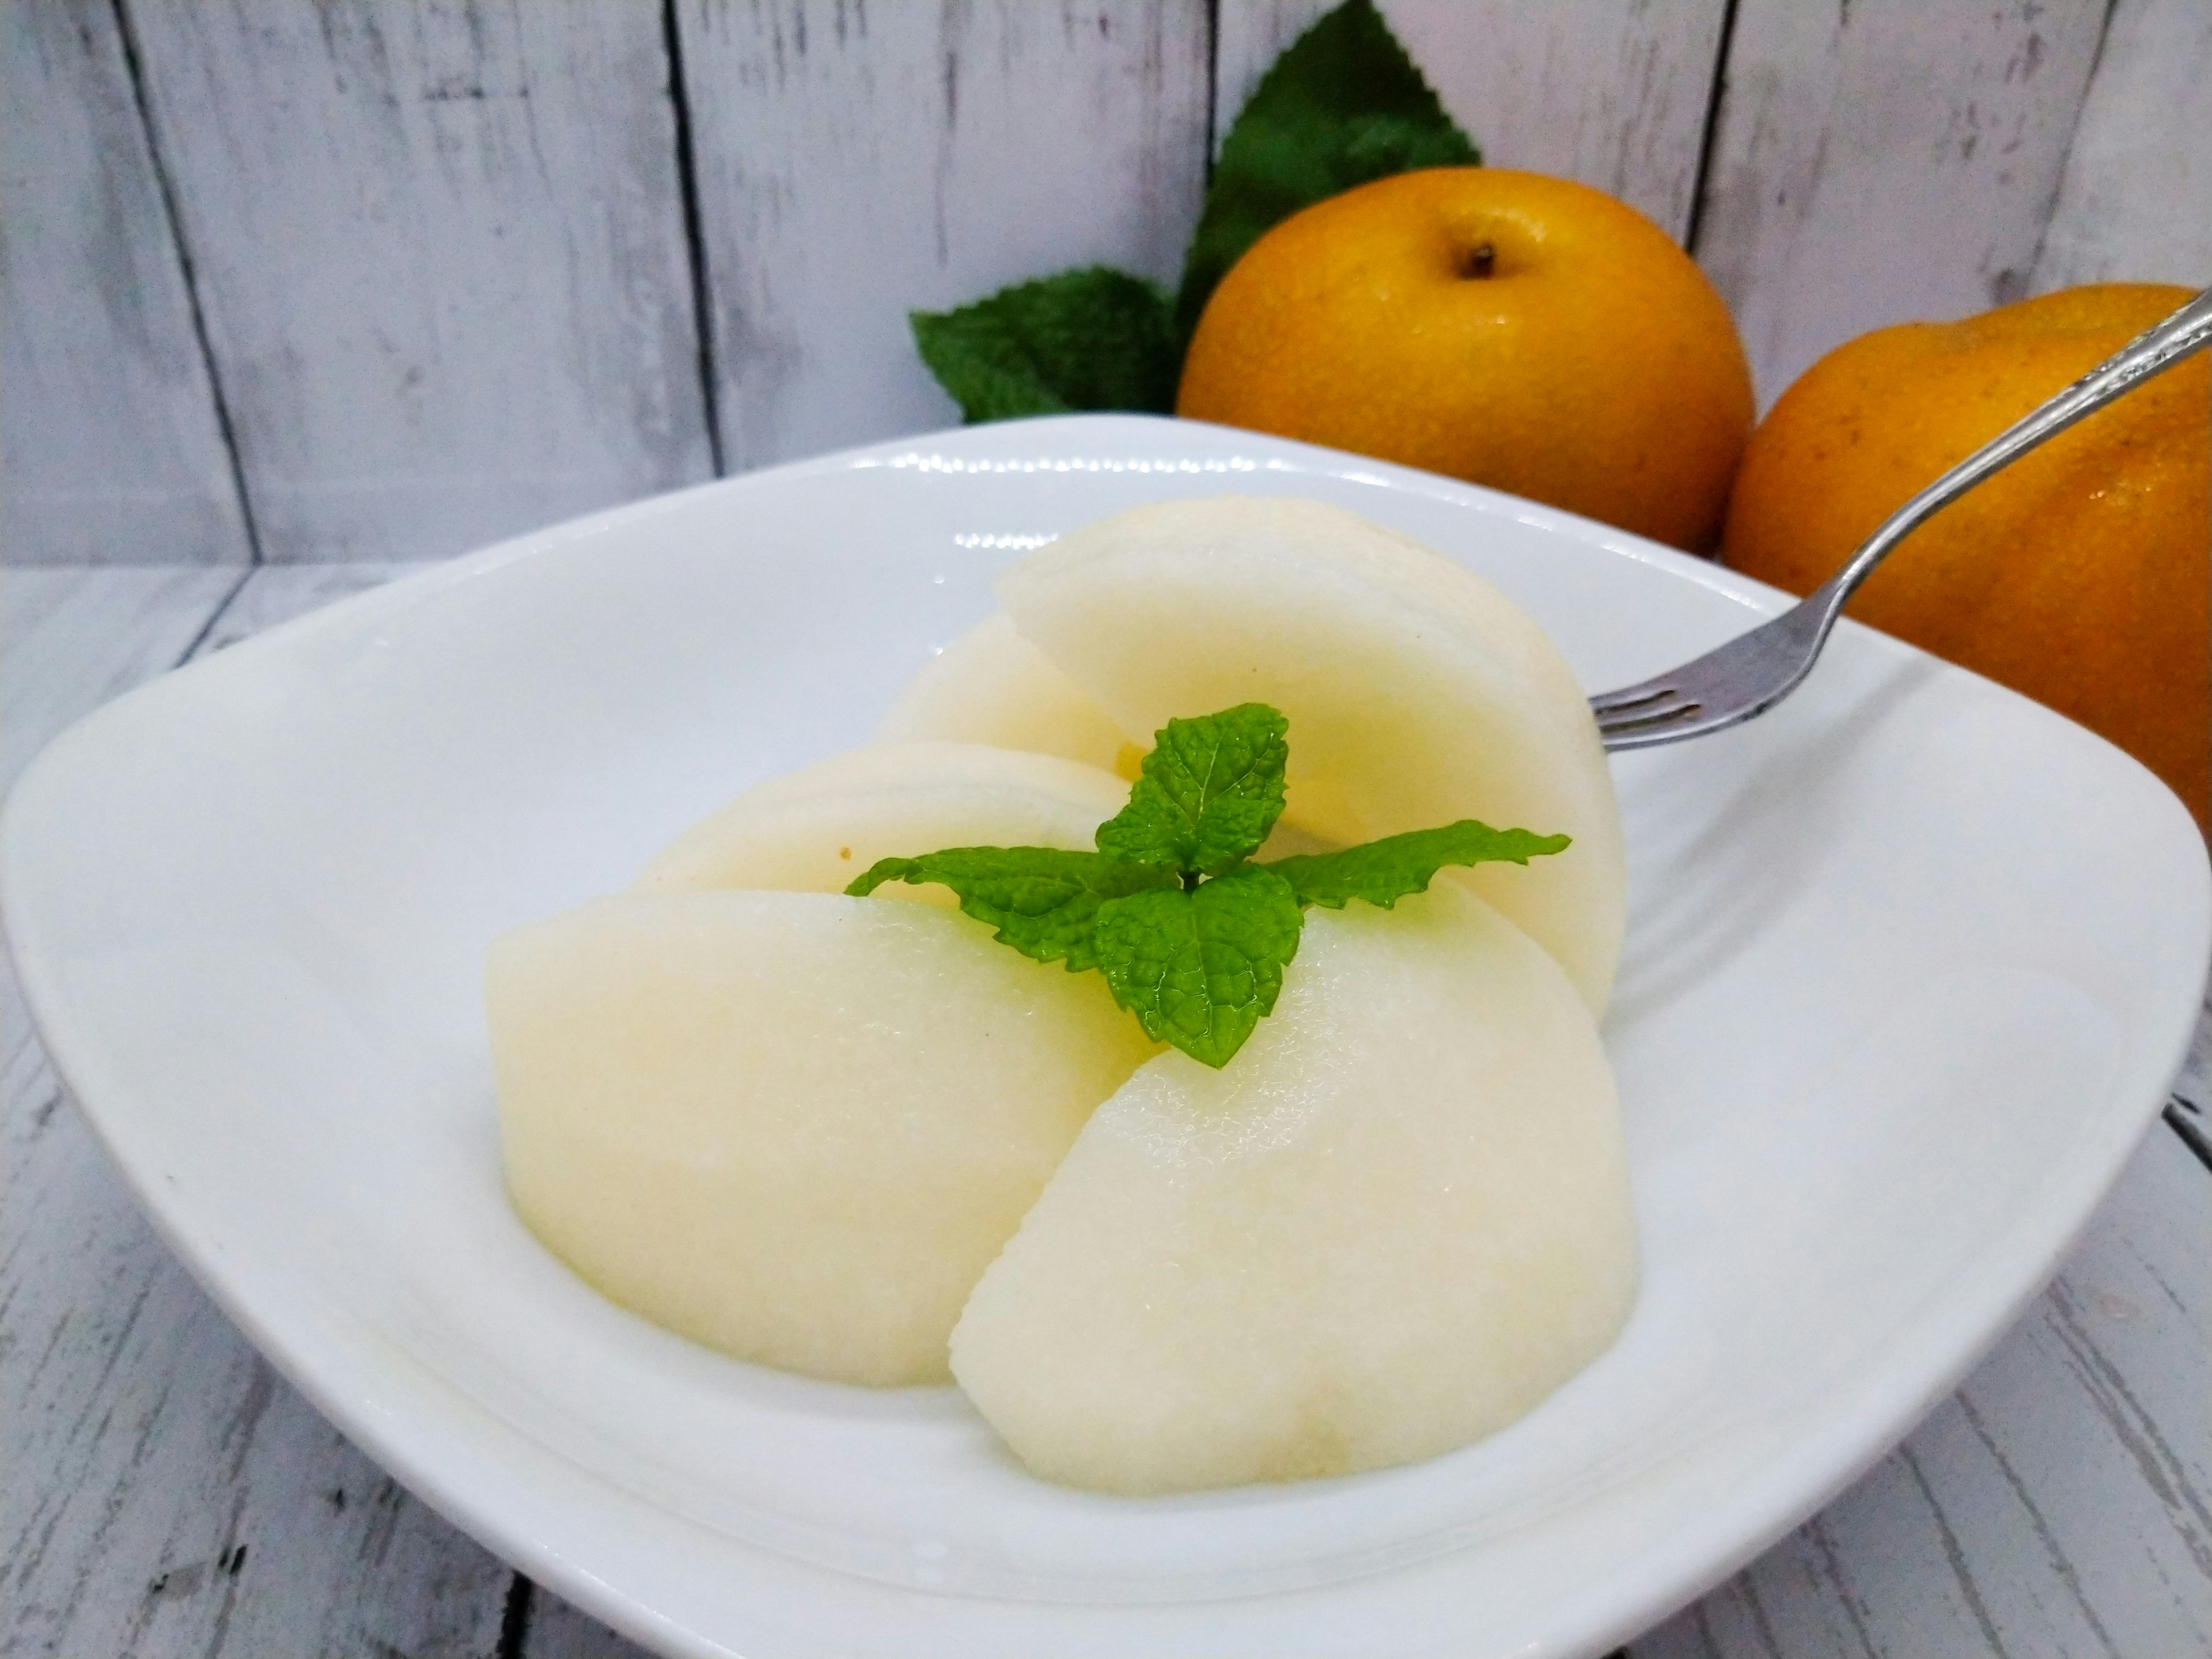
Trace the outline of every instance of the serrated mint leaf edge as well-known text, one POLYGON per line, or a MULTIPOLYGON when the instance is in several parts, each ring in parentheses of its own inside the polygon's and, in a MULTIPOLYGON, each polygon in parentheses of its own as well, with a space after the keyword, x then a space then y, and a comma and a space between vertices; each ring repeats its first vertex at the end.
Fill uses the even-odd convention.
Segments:
POLYGON ((1099 907, 1129 894, 1176 884, 1175 873, 1076 849, 975 847, 941 849, 928 854, 881 859, 845 888, 847 896, 865 897, 888 881, 944 885, 954 892, 961 913, 994 928, 995 940, 1042 964, 1061 961, 1070 973, 1096 969, 1094 921, 1099 907), (1077 890, 1048 910, 1027 911, 992 901, 980 890, 987 884, 1058 879, 1073 884, 1077 890), (968 872, 945 866, 942 860, 982 854, 1025 854, 1047 863, 1047 869, 968 872))
POLYGON ((1235 867, 1259 849, 1285 809, 1288 718, 1268 704, 1251 701, 1202 716, 1171 719, 1154 734, 1154 746, 1140 759, 1139 777, 1123 809, 1097 829, 1095 843, 1104 854, 1141 863, 1170 866, 1187 875, 1218 876, 1235 867), (1250 750, 1234 779, 1216 789, 1211 774, 1223 750, 1233 741, 1250 750), (1205 742, 1207 732, 1214 733, 1206 776, 1195 778, 1195 789, 1185 787, 1190 744, 1205 742))
POLYGON ((1471 867, 1486 862, 1510 862, 1526 866, 1531 858, 1554 855, 1572 844, 1565 835, 1541 835, 1522 829, 1498 830, 1475 820, 1467 819, 1434 829, 1406 832, 1328 853, 1297 855, 1255 866, 1277 873, 1291 884, 1300 902, 1340 909, 1355 898, 1390 909, 1400 897, 1426 890, 1438 871, 1445 867, 1471 867))
POLYGON ((1170 1044, 1200 1063, 1218 1070, 1232 1059, 1279 1000, 1284 974, 1297 952, 1304 918, 1291 885, 1262 866, 1247 865, 1191 889, 1155 889, 1102 905, 1093 928, 1109 936, 1097 947, 1098 965, 1117 1004, 1137 1018, 1148 1036, 1170 1044), (1261 904, 1278 902, 1279 951, 1253 951, 1224 933, 1222 908, 1246 896, 1261 904), (1167 936, 1172 951, 1164 962, 1159 980, 1140 980, 1128 971, 1133 963, 1113 935, 1121 925, 1142 917, 1152 937, 1167 936), (1176 972, 1176 959, 1193 954, 1204 994, 1205 1029, 1194 1032, 1171 1014, 1167 980, 1176 972), (1217 963, 1207 960, 1210 947, 1236 949, 1252 980, 1251 994, 1234 1003, 1214 1000, 1217 963), (1187 936, 1169 936, 1187 927, 1187 936))
POLYGON ((912 310, 907 317, 919 356, 970 424, 1036 415, 1105 410, 1171 414, 1180 369, 1180 342, 1173 324, 1173 297, 1158 283, 1103 264, 1092 264, 1009 285, 981 298, 946 311, 912 310), (1058 349, 1087 333, 1090 340, 1073 353, 1058 349), (1062 331, 1054 340, 1048 319, 1062 331))

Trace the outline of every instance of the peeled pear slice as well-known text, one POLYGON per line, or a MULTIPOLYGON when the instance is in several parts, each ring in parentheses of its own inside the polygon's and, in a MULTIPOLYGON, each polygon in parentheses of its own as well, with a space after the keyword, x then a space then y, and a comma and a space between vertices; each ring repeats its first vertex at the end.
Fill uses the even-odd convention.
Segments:
POLYGON ((1134 779, 1138 758, 1148 744, 1133 744, 1109 716, 1018 632, 1004 613, 996 613, 957 639, 923 665, 894 702, 878 732, 878 742, 950 740, 1055 755, 1134 779))
POLYGON ((1626 1318, 1638 1284, 1636 1238, 1612 1078, 1588 1009, 1550 957, 1473 895, 1441 884, 1388 913, 1364 905, 1310 912, 1277 1006, 1229 1066, 1217 1073, 1172 1051, 1146 1064, 1095 1113, 1021 1228, 976 1287, 952 1336, 952 1370, 981 1412, 1032 1472, 1079 1487, 1148 1495, 1353 1472, 1428 1457, 1493 1431, 1524 1413, 1607 1346, 1626 1318))
MULTIPOLYGON (((1128 784, 1106 772, 1060 758, 966 743, 917 742, 855 750, 760 785, 682 835, 653 860, 634 885, 636 892, 671 892, 727 887, 837 893, 883 856, 911 856, 961 845, 1037 846, 1088 851, 1098 824, 1119 811, 1127 798, 1128 784)), ((890 884, 877 896, 949 907, 957 902, 946 888, 890 884)))
POLYGON ((1580 687, 1537 623, 1487 583, 1411 539, 1328 504, 1302 500, 1227 497, 1148 504, 1099 520, 1050 543, 1000 575, 998 595, 1017 629, 1127 732, 1151 733, 1168 720, 1257 699, 1288 715, 1291 762, 1286 820, 1341 845, 1466 818, 1574 837, 1568 851, 1524 867, 1499 863, 1449 873, 1502 911, 1557 958, 1595 1012, 1605 1009, 1618 960, 1625 921, 1625 866, 1618 814, 1600 740, 1580 687))
POLYGON ((972 1286, 1019 1223, 1091 1110, 1152 1050, 1134 1021, 1115 1008, 1100 977, 1044 968, 994 942, 988 930, 954 913, 814 893, 711 891, 613 897, 501 937, 489 955, 487 1004, 508 1187, 520 1216, 550 1249, 608 1297, 672 1330, 735 1356, 834 1381, 884 1386, 945 1382, 947 1337, 972 1286))

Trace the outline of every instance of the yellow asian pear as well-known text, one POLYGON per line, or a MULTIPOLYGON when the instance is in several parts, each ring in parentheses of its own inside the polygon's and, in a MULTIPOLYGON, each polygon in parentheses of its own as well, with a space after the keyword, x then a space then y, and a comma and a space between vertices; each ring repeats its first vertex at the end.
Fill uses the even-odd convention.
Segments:
MULTIPOLYGON (((2212 628, 2206 594, 2212 578, 2212 414, 2208 412, 2208 368, 2203 358, 2167 371, 1971 491, 1913 533, 1854 596, 1850 615, 2044 702, 2130 752, 2174 788, 2203 827, 2212 827, 2212 628)), ((1889 514, 1935 477, 2188 300, 2185 288, 2112 283, 2066 289, 1950 324, 1906 323, 1861 336, 1820 359, 1787 390, 1753 435, 1730 507, 1723 556, 1733 567, 1801 594, 1826 580, 1889 514)))
POLYGON ((1692 260, 1650 220, 1604 192, 1567 180, 1491 167, 1425 169, 1380 180, 1317 204, 1272 228, 1233 266, 1208 301, 1188 352, 1176 413, 1353 451, 1525 495, 1693 551, 1715 542, 1754 408, 1747 364, 1724 302, 1692 260))

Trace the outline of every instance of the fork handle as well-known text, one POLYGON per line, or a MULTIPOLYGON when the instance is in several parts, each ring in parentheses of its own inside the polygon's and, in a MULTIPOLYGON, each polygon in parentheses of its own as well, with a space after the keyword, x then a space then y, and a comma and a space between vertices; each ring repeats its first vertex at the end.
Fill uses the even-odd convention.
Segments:
POLYGON ((1923 489, 1886 520, 1835 575, 1802 601, 1800 609, 1820 613, 1818 638, 1824 641, 1850 596, 1902 538, 1939 510, 1997 471, 2155 374, 2212 343, 2212 289, 2209 288, 2082 377, 1978 449, 1923 489))

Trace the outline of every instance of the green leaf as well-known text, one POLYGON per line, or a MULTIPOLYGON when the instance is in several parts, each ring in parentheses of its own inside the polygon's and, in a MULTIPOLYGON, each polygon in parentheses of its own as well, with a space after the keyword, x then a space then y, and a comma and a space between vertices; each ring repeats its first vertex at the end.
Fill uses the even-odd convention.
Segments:
POLYGON ((1187 342, 1217 283, 1255 240, 1292 213, 1361 184, 1414 168, 1480 164, 1478 149, 1450 118, 1414 64, 1368 0, 1349 0, 1320 19, 1277 59, 1245 105, 1222 144, 1197 232, 1188 254, 1174 317, 1177 340, 1187 342))
POLYGON ((886 881, 944 884, 954 890, 963 914, 996 927, 996 939, 1040 962, 1064 960, 1072 973, 1097 967, 1092 923, 1103 904, 1148 889, 1176 886, 1175 872, 1104 857, 1099 854, 1048 848, 977 847, 942 850, 915 858, 889 858, 879 860, 845 889, 850 896, 865 896, 886 881))
POLYGON ((1288 882, 1300 903, 1340 908, 1355 897, 1389 909, 1403 896, 1426 890, 1436 871, 1445 866, 1469 866, 1489 861, 1510 861, 1525 865, 1531 857, 1558 854, 1571 843, 1565 835, 1540 836, 1522 829, 1496 830, 1472 819, 1440 828, 1403 833, 1334 853, 1290 857, 1260 866, 1288 882))
POLYGON ((1290 884, 1266 868, 1248 866, 1188 889, 1158 889, 1115 899, 1099 907, 1094 927, 1097 962, 1119 1005, 1135 1014, 1147 1034, 1217 1069, 1226 1064, 1277 1000, 1285 967, 1295 955, 1304 917, 1290 884))
POLYGON ((1252 855, 1264 842, 1284 807, 1287 721, 1280 713, 1264 704, 1249 703, 1196 719, 1172 719, 1156 736, 1155 747, 1140 763, 1140 775, 1126 807, 1097 831, 1097 846, 1106 855, 1141 864, 1169 866, 1188 874, 1220 874, 1252 855))
POLYGON ((1036 848, 969 847, 878 860, 845 890, 862 898, 889 880, 950 886, 965 915, 994 927, 996 939, 1037 961, 1103 972, 1117 1005, 1134 1014, 1147 1034, 1217 1069, 1228 1062, 1277 1002, 1285 969, 1296 954, 1306 903, 1340 908, 1355 897, 1389 908, 1405 894, 1425 890, 1438 867, 1503 860, 1521 863, 1565 849, 1569 837, 1491 828, 1472 819, 1332 853, 1248 864, 1283 810, 1288 720, 1267 704, 1249 703, 1194 719, 1169 720, 1121 813, 1098 828, 1097 853, 1036 848))
POLYGON ((1166 295, 1155 285, 1120 271, 1095 266, 1020 284, 951 312, 908 313, 920 356, 971 422, 1083 410, 1172 412, 1181 359, 1166 295))

